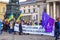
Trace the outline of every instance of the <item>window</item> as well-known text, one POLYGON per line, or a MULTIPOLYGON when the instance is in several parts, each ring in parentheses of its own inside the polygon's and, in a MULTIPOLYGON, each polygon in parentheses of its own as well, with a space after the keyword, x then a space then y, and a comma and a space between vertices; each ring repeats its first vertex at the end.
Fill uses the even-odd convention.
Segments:
POLYGON ((3 6, 3 13, 5 13, 5 8, 3 6))
POLYGON ((9 6, 7 6, 7 10, 10 10, 12 8, 9 6))
POLYGON ((46 3, 46 0, 44 0, 44 3, 46 3))
POLYGON ((33 12, 35 12, 35 8, 33 8, 33 12))
POLYGON ((36 15, 36 20, 38 20, 38 15, 36 15))
POLYGON ((11 2, 11 0, 8 1, 11 2))
POLYGON ((19 4, 17 1, 16 4, 19 4))
POLYGON ((25 9, 24 12, 25 14, 25 9))
POLYGON ((30 9, 28 9, 29 14, 30 13, 30 9))
POLYGON ((35 5, 32 6, 35 7, 35 5))
POLYGON ((37 7, 40 7, 40 5, 37 5, 37 7))
POLYGON ((25 7, 24 6, 24 8, 25 8, 25 7))

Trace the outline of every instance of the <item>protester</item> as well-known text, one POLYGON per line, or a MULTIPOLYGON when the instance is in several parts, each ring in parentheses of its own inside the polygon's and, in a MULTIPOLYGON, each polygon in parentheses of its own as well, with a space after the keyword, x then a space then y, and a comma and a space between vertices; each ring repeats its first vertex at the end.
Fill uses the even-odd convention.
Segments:
POLYGON ((42 21, 41 19, 39 25, 42 25, 42 21))
POLYGON ((15 22, 11 21, 10 22, 10 28, 9 33, 12 33, 13 31, 13 26, 14 24, 13 23, 15 22))
POLYGON ((59 36, 60 32, 60 17, 59 19, 58 17, 57 22, 55 22, 55 40, 57 40, 59 36))
POLYGON ((6 22, 7 21, 3 20, 3 31, 7 32, 6 31, 6 22))
POLYGON ((17 21, 14 26, 14 34, 16 34, 16 32, 19 32, 19 25, 17 21))
POLYGON ((22 31, 22 24, 21 20, 17 23, 19 23, 19 35, 21 35, 22 31))
POLYGON ((29 25, 32 25, 32 21, 30 21, 29 25))
POLYGON ((7 21, 6 22, 6 32, 9 32, 10 27, 10 23, 7 21))
POLYGON ((27 25, 27 21, 24 21, 24 25, 27 25))
POLYGON ((38 25, 38 22, 35 22, 35 25, 38 25))
POLYGON ((3 24, 1 19, 0 22, 0 34, 2 34, 3 24))

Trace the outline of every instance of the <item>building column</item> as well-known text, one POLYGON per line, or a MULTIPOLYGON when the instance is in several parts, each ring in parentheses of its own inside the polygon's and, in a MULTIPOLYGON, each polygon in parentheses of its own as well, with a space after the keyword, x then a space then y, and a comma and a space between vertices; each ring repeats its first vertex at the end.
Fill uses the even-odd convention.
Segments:
POLYGON ((50 11, 52 19, 53 17, 53 6, 51 4, 51 10, 50 11))
POLYGON ((49 16, 50 5, 51 4, 47 3, 47 13, 49 16))
MULTIPOLYGON (((40 10, 39 9, 41 8, 38 8, 38 23, 41 23, 40 22, 40 14, 39 16, 40 10)), ((40 24, 38 24, 38 25, 39 25, 40 24)))
POLYGON ((59 5, 57 5, 57 11, 56 9, 57 13, 57 17, 59 17, 60 16, 59 13, 59 5))
POLYGON ((56 2, 53 2, 53 7, 54 19, 56 19, 56 2))

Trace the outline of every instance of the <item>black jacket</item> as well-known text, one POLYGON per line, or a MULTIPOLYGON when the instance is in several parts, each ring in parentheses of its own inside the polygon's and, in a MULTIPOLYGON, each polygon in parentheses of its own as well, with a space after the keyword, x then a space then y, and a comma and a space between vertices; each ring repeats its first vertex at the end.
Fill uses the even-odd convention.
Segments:
POLYGON ((19 31, 22 32, 22 26, 23 25, 19 24, 19 31))
POLYGON ((58 22, 55 22, 55 29, 59 29, 59 27, 58 22))

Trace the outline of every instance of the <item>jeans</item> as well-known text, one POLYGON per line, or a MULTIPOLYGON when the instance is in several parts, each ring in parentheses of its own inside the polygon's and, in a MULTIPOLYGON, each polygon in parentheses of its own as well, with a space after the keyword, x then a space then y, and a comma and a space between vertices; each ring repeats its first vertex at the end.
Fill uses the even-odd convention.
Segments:
POLYGON ((0 34, 2 34, 2 30, 0 30, 0 34))
POLYGON ((9 33, 13 33, 15 31, 13 29, 9 29, 9 33))
POLYGON ((60 29, 56 29, 55 32, 55 40, 58 40, 58 38, 60 34, 60 29))

